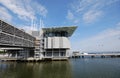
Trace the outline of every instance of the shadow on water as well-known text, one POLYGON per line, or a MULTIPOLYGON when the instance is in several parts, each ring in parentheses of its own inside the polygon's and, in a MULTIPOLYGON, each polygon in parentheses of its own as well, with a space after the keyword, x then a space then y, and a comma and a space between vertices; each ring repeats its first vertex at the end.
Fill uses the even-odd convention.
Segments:
POLYGON ((69 61, 51 61, 53 62, 49 62, 35 63, 12 63, 14 62, 10 63, 6 62, 1 62, 0 65, 0 78, 72 78, 70 66, 69 61))

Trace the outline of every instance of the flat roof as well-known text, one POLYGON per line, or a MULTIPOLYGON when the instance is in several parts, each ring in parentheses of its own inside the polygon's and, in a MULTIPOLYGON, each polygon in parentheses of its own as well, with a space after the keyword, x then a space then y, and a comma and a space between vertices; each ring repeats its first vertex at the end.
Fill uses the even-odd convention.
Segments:
POLYGON ((67 32, 69 37, 70 36, 71 36, 75 30, 76 30, 77 26, 69 26, 65 27, 56 27, 46 28, 42 28, 43 30, 43 34, 45 32, 49 33, 54 32, 67 32))

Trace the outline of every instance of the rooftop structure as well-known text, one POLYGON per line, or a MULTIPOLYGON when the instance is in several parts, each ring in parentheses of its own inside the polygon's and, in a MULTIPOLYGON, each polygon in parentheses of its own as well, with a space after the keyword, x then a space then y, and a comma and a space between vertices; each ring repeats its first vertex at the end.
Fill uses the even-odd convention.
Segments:
POLYGON ((43 33, 45 34, 46 33, 47 34, 48 32, 48 35, 53 34, 55 36, 59 35, 69 37, 71 36, 77 27, 78 26, 72 26, 70 27, 61 27, 47 28, 43 28, 43 33))

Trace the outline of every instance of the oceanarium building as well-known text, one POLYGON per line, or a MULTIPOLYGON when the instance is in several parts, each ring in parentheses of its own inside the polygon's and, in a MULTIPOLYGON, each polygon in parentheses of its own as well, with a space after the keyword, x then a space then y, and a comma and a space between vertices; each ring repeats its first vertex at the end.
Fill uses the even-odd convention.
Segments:
POLYGON ((70 50, 70 43, 69 38, 73 33, 77 27, 76 26, 66 27, 59 27, 45 28, 41 28, 40 31, 34 31, 32 30, 29 34, 20 29, 17 28, 9 24, 2 20, 0 20, 0 50, 2 49, 4 50, 13 56, 16 56, 17 60, 19 56, 19 58, 27 59, 32 58, 34 60, 42 60, 46 59, 57 60, 68 59, 70 50))
POLYGON ((70 43, 69 38, 73 33, 77 27, 75 26, 71 26, 73 27, 61 27, 47 28, 43 28, 39 31, 33 31, 32 34, 35 38, 35 36, 37 37, 36 42, 37 42, 36 44, 35 53, 35 57, 38 58, 45 59, 60 60, 64 60, 68 59, 70 50, 70 43), (39 44, 41 46, 36 46, 39 44))

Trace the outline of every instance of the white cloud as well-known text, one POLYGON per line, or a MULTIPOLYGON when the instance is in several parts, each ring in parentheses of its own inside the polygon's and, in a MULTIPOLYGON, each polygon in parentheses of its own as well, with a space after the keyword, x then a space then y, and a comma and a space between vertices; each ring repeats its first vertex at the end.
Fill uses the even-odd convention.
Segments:
POLYGON ((6 20, 11 21, 12 19, 12 17, 9 13, 4 7, 0 7, 0 17, 4 20, 6 20))
POLYGON ((69 10, 66 18, 70 20, 73 20, 74 18, 74 16, 72 12, 70 11, 69 10))
POLYGON ((87 12, 83 15, 83 19, 86 23, 90 23, 98 19, 103 13, 102 11, 92 10, 91 10, 87 12))
POLYGON ((46 7, 42 5, 37 3, 38 2, 34 2, 33 4, 34 8, 37 8, 35 9, 37 13, 45 17, 46 17, 46 16, 48 12, 46 8, 44 8, 46 7))
MULTIPOLYGON (((73 14, 75 19, 73 20, 80 20, 81 21, 82 20, 86 23, 92 23, 97 20, 100 19, 101 16, 104 15, 104 11, 106 11, 102 9, 110 5, 111 5, 116 2, 120 0, 108 0, 110 1, 102 0, 76 0, 78 1, 74 1, 73 4, 72 2, 70 6, 72 6, 69 8, 69 12, 70 10, 73 14)), ((67 15, 68 17, 68 14, 67 15)))
POLYGON ((117 22, 117 26, 120 27, 120 21, 118 24, 117 22))
POLYGON ((120 25, 118 25, 119 23, 114 27, 116 28, 110 28, 103 31, 102 31, 94 36, 92 37, 87 38, 83 40, 79 40, 75 42, 77 43, 73 43, 79 47, 74 47, 77 49, 82 49, 84 51, 120 51, 120 25))
POLYGON ((79 0, 71 4, 72 11, 73 9, 74 11, 74 12, 78 13, 83 12, 83 11, 88 9, 90 6, 91 8, 90 4, 91 6, 94 2, 95 1, 85 0, 79 0))
POLYGON ((18 15, 19 18, 27 19, 30 18, 30 19, 35 18, 33 14, 33 13, 30 12, 26 9, 25 8, 21 1, 19 0, 20 1, 16 0, 0 0, 0 3, 3 4, 3 5, 14 13, 18 15))
POLYGON ((110 1, 106 2, 106 5, 110 5, 114 3, 120 1, 118 0, 109 0, 110 1))
POLYGON ((31 34, 31 31, 37 31, 38 30, 37 27, 29 26, 23 26, 19 27, 19 29, 23 29, 24 31, 30 34, 31 34))
POLYGON ((34 2, 31 0, 0 0, 0 4, 1 4, 15 14, 21 19, 23 20, 23 19, 28 21, 29 20, 33 19, 37 19, 36 14, 36 10, 38 14, 39 12, 39 15, 46 16, 47 12, 47 9, 43 6, 42 5, 37 3, 38 2, 34 2))
POLYGON ((80 22, 80 20, 79 19, 75 19, 73 22, 76 24, 80 22))

